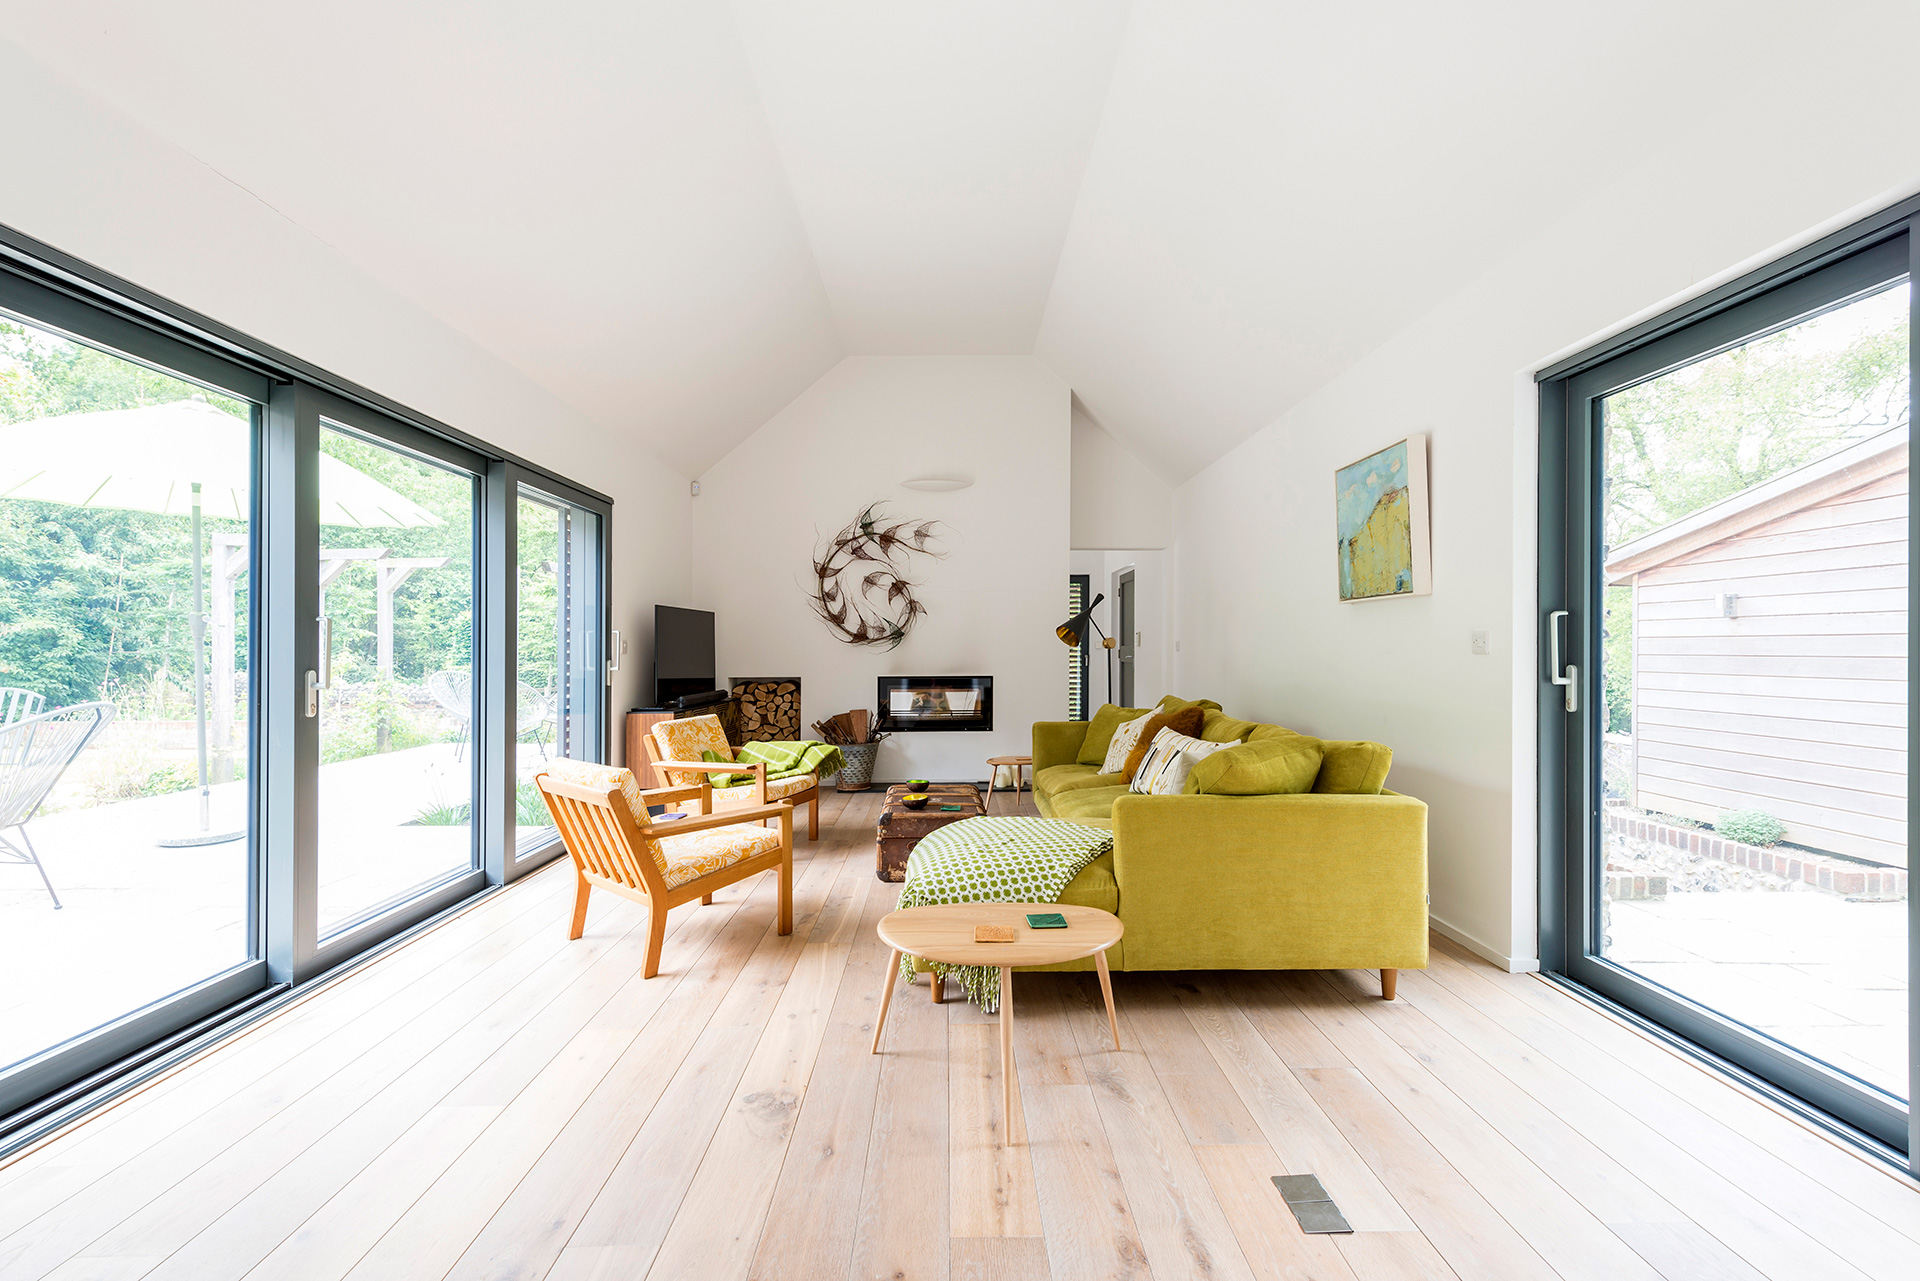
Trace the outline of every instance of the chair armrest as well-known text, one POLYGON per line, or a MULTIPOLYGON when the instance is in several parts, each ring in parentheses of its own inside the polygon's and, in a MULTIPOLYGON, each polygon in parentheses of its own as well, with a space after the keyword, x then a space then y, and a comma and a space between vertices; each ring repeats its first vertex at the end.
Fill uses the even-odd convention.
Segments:
POLYGON ((689 832, 754 822, 787 814, 790 822, 792 806, 784 801, 726 811, 716 815, 661 824, 648 824, 643 829, 647 835, 658 838, 689 832))
POLYGON ((1428 923, 1427 806, 1414 797, 1308 794, 1257 797, 1124 795, 1113 803, 1114 869, 1127 929, 1127 965, 1145 968, 1420 968, 1426 964, 1428 923))
POLYGON ((704 800, 711 790, 710 785, 704 782, 702 784, 644 789, 639 793, 647 804, 686 800, 704 800))
POLYGON ((1035 775, 1041 770, 1056 765, 1076 763, 1078 755, 1088 729, 1088 722, 1081 721, 1063 722, 1034 722, 1032 728, 1032 768, 1035 775))
POLYGON ((734 774, 739 773, 750 773, 763 778, 767 767, 764 762, 717 762, 665 760, 654 763, 656 769, 684 769, 712 773, 734 774))

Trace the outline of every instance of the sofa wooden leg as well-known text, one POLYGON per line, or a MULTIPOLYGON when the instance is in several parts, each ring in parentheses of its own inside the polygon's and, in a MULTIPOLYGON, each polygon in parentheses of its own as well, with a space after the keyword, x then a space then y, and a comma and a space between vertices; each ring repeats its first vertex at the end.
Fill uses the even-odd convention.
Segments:
POLYGON ((931 999, 933 1004, 944 1004, 944 976, 940 973, 929 969, 928 976, 930 983, 931 999))
POLYGON ((1397 969, 1382 969, 1380 973, 1383 1000, 1390 1001, 1395 1000, 1397 987, 1397 969))

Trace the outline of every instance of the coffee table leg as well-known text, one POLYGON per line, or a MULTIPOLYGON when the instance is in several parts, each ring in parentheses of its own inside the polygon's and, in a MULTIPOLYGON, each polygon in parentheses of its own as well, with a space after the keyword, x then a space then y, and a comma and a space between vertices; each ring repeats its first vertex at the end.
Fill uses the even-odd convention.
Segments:
POLYGON ((1014 1126, 1013 1116, 1014 1102, 1014 1064, 1012 1038, 1013 1010, 1012 971, 1011 967, 1001 967, 999 971, 999 1013, 1003 1084, 1003 1144, 1011 1145, 1014 1126))
POLYGON ((1110 974, 1105 951, 1094 953, 1094 958, 1110 1024, 1115 1050, 1121 1049, 1111 983, 1110 974))
POLYGON ((882 998, 876 1021, 876 1025, 871 1053, 877 1053, 884 1028, 892 993, 900 969, 901 953, 895 948, 891 953, 883 988, 882 998))

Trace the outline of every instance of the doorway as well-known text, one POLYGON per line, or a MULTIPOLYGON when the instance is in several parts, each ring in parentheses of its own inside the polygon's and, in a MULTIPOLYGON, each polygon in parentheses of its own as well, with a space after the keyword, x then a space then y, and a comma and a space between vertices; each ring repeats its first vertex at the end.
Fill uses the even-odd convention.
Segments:
POLYGON ((1114 579, 1117 621, 1116 638, 1119 642, 1117 652, 1119 668, 1119 706, 1133 707, 1135 695, 1135 665, 1137 634, 1135 571, 1131 567, 1119 572, 1114 579))
POLYGON ((1912 1152, 1913 902, 1909 893, 1911 532, 1908 457, 1913 318, 1911 209, 1817 247, 1542 376, 1541 551, 1542 964, 1899 1152, 1912 1152))

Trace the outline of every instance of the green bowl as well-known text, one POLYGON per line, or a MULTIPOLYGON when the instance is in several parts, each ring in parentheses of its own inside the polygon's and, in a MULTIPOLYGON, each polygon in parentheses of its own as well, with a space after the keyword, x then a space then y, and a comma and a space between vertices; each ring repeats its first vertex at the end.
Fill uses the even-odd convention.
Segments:
POLYGON ((907 786, 909 790, 915 793, 925 792, 930 786, 930 781, 923 779, 908 780, 907 786))

